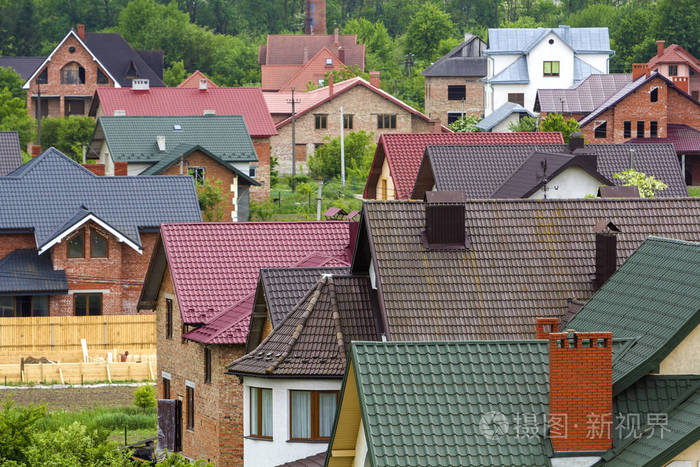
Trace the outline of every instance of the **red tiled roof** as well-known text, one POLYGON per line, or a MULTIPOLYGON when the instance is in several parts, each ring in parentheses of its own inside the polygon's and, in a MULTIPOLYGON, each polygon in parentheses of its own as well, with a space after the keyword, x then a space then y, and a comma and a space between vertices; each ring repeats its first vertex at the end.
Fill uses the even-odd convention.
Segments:
MULTIPOLYGON (((307 57, 312 57, 325 47, 333 51, 339 50, 334 43, 334 35, 268 35, 266 46, 261 46, 259 53, 259 60, 261 65, 300 65, 304 63, 305 47, 307 57)), ((364 72, 365 58, 365 45, 357 43, 357 37, 353 35, 338 35, 339 46, 343 48, 345 56, 344 63, 351 67, 357 65, 364 72)))
POLYGON ((196 70, 175 87, 180 88, 199 88, 199 79, 207 79, 208 87, 213 88, 219 88, 210 78, 208 78, 205 74, 198 70, 196 70))
POLYGON ((681 124, 667 124, 667 136, 663 138, 634 138, 625 143, 654 143, 658 144, 667 143, 672 143, 676 152, 695 153, 700 153, 700 131, 687 125, 681 124))
POLYGON ((211 322, 212 318, 255 291, 260 267, 289 267, 299 264, 314 254, 336 258, 333 265, 345 265, 352 253, 349 249, 349 238, 350 223, 346 221, 331 221, 311 222, 262 222, 162 224, 161 234, 174 286, 183 320, 187 324, 211 322))
POLYGON ((318 80, 323 79, 326 72, 333 70, 344 70, 345 64, 332 51, 325 47, 313 57, 305 64, 298 69, 279 89, 286 90, 290 90, 293 86, 297 89, 304 90, 308 81, 318 85, 318 80), (327 58, 332 60, 332 66, 326 65, 327 58))
POLYGON ((485 145, 540 144, 565 144, 560 132, 525 132, 495 133, 477 132, 475 133, 438 133, 416 134, 384 134, 380 138, 365 189, 364 196, 366 200, 375 197, 367 193, 370 187, 375 188, 378 182, 384 160, 386 157, 395 189, 395 199, 409 199, 411 194, 426 147, 430 145, 485 145))
MULTIPOLYGON (((103 115, 112 116, 115 110, 124 110, 127 116, 178 116, 203 115, 204 110, 214 110, 217 115, 242 115, 252 137, 268 137, 277 133, 260 88, 231 87, 211 88, 201 92, 198 88, 184 88, 152 88, 147 91, 134 91, 129 88, 97 88, 95 102, 99 101, 103 115)), ((92 103, 91 116, 96 109, 96 104, 92 103)))
POLYGON ((672 44, 664 49, 664 53, 660 56, 656 55, 648 61, 647 65, 653 69, 660 64, 667 63, 686 63, 693 68, 696 72, 700 72, 700 61, 689 53, 684 48, 677 44, 672 44))

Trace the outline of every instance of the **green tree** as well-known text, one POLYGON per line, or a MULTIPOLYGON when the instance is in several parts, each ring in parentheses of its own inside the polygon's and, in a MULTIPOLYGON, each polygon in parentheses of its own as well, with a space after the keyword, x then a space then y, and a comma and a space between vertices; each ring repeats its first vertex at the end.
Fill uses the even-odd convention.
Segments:
POLYGON ((4 88, 0 90, 0 131, 14 131, 18 132, 21 148, 26 148, 28 143, 34 139, 36 132, 36 123, 35 119, 29 116, 27 112, 25 100, 13 96, 9 88, 4 88))
POLYGON ((436 52, 437 51, 441 40, 450 39, 455 33, 455 27, 448 14, 439 8, 435 3, 429 2, 425 2, 415 15, 408 26, 405 45, 405 53, 414 53, 417 59, 428 61, 438 58, 436 52))
POLYGON ((448 125, 449 129, 455 132, 461 133, 462 132, 480 132, 481 130, 475 126, 483 119, 473 114, 467 114, 461 118, 455 121, 448 125))
MULTIPOLYGON (((368 172, 367 158, 373 156, 376 146, 372 140, 372 134, 364 131, 346 133, 344 138, 345 150, 346 171, 349 175, 351 169, 360 180, 366 179, 365 168, 368 172)), ((311 175, 316 178, 328 180, 341 175, 340 137, 332 138, 326 137, 323 144, 317 148, 315 154, 309 157, 308 166, 311 175)))
POLYGON ((511 123, 509 126, 509 130, 513 132, 533 132, 537 131, 537 122, 535 118, 528 115, 521 118, 517 123, 511 123))
POLYGON ((224 197, 224 193, 221 180, 217 180, 212 182, 207 178, 202 185, 196 187, 200 207, 204 221, 209 222, 216 222, 223 221, 225 216, 223 203, 224 197))
POLYGON ((633 169, 629 169, 624 171, 614 174, 614 179, 621 180, 624 186, 637 186, 641 197, 646 198, 654 197, 656 193, 669 187, 665 183, 652 176, 647 176, 645 173, 639 172, 633 169))
POLYGON ((155 389, 150 384, 146 384, 139 387, 134 393, 134 405, 144 410, 151 408, 156 406, 156 398, 155 389))
POLYGON ((42 148, 47 149, 52 146, 73 159, 78 162, 82 162, 82 154, 83 146, 87 147, 93 135, 96 121, 93 118, 85 116, 79 116, 74 115, 66 117, 46 117, 41 119, 41 126, 42 148))
POLYGON ((25 407, 17 406, 11 398, 8 397, 3 400, 0 410, 0 464, 4 465, 12 461, 22 464, 26 463, 26 450, 31 445, 36 423, 46 415, 46 409, 43 405, 38 407, 32 405, 25 407))
POLYGON ((680 44, 696 57, 700 56, 700 3, 696 0, 659 0, 656 6, 651 29, 656 39, 664 39, 668 45, 675 43, 680 44))
POLYGON ((167 86, 171 87, 175 87, 181 83, 186 77, 186 72, 183 61, 179 60, 180 61, 173 62, 171 66, 165 69, 163 75, 163 80, 167 86))
POLYGON ((580 131, 580 125, 575 119, 570 118, 566 121, 561 114, 555 113, 547 114, 547 115, 540 123, 538 132, 561 132, 563 138, 566 143, 568 143, 570 135, 575 132, 580 131))
POLYGON ((18 73, 14 69, 7 67, 0 67, 0 89, 7 89, 11 92, 12 96, 20 99, 26 102, 26 92, 23 88, 24 81, 18 73))

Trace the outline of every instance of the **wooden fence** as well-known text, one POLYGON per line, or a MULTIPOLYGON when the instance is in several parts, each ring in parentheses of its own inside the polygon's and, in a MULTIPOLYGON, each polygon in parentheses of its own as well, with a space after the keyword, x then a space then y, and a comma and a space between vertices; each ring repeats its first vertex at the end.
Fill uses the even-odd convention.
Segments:
POLYGON ((155 351, 156 341, 156 314, 136 315, 70 316, 58 317, 0 318, 0 355, 18 354, 39 356, 43 355, 49 358, 52 351, 61 352, 81 352, 81 339, 85 339, 89 350, 128 350, 131 354, 135 350, 155 351))

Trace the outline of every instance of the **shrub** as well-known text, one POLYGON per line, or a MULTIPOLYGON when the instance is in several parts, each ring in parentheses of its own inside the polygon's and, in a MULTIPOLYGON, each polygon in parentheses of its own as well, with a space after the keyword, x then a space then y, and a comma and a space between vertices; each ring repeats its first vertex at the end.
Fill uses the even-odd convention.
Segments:
POLYGON ((481 130, 475 126, 483 119, 473 114, 466 114, 465 116, 455 121, 448 125, 448 128, 454 132, 480 132, 481 130))
POLYGON ((222 202, 224 198, 221 180, 217 180, 212 183, 209 179, 206 179, 202 185, 196 187, 200 207, 204 221, 211 222, 224 221, 224 207, 222 202))
POLYGON ((521 117, 517 124, 512 122, 509 126, 509 130, 515 132, 535 132, 537 129, 537 122, 535 118, 528 115, 521 117))
MULTIPOLYGON (((344 137, 346 173, 350 174, 351 170, 355 171, 355 175, 366 179, 376 147, 372 140, 372 134, 364 131, 350 132, 344 137)), ((341 173, 341 156, 340 137, 332 138, 326 137, 323 144, 317 148, 314 155, 310 156, 308 163, 309 171, 314 178, 328 180, 338 177, 341 173)))
POLYGON ((652 176, 647 176, 644 173, 636 171, 633 169, 629 169, 624 171, 614 174, 614 178, 622 181, 624 186, 637 186, 641 197, 644 198, 655 197, 655 192, 664 190, 668 187, 665 183, 652 176))
POLYGON ((565 142, 568 143, 570 135, 575 132, 580 131, 580 125, 576 120, 572 118, 565 120, 561 114, 553 113, 554 114, 549 114, 540 122, 539 131, 542 132, 561 132, 562 135, 565 142))
POLYGON ((134 396, 134 405, 144 410, 150 408, 155 407, 156 403, 156 398, 155 389, 149 383, 140 387, 135 391, 134 396))

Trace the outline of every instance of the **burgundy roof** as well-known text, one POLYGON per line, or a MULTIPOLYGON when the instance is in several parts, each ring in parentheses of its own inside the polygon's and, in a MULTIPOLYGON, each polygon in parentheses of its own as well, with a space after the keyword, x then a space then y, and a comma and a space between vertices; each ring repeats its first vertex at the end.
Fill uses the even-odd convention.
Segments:
MULTIPOLYGON (((114 115, 114 110, 124 110, 127 116, 201 116, 205 110, 214 110, 217 115, 242 115, 252 137, 266 137, 278 134, 260 88, 227 87, 209 88, 205 91, 201 91, 197 88, 184 88, 152 88, 147 91, 134 91, 130 88, 98 88, 96 92, 97 100, 102 108, 102 114, 108 116, 114 115)), ((90 114, 95 116, 97 103, 93 103, 90 114)))
POLYGON ((212 318, 254 292, 261 267, 288 267, 298 265, 313 254, 333 257, 337 260, 328 266, 343 266, 350 260, 349 237, 350 223, 346 221, 325 221, 321 222, 263 222, 162 224, 161 233, 169 267, 183 320, 186 324, 209 323, 212 318))
POLYGON ((665 143, 673 143, 676 152, 696 152, 700 153, 700 130, 695 129, 687 125, 681 124, 667 124, 667 137, 663 138, 633 138, 626 143, 654 143, 658 144, 665 143))
POLYGON ((367 199, 375 196, 368 196, 368 189, 376 187, 384 159, 387 159, 391 175, 396 191, 395 195, 396 199, 406 199, 410 197, 425 150, 427 145, 495 145, 518 144, 564 144, 563 139, 560 132, 514 132, 512 133, 448 133, 410 134, 384 134, 380 138, 365 189, 364 196, 367 199))

